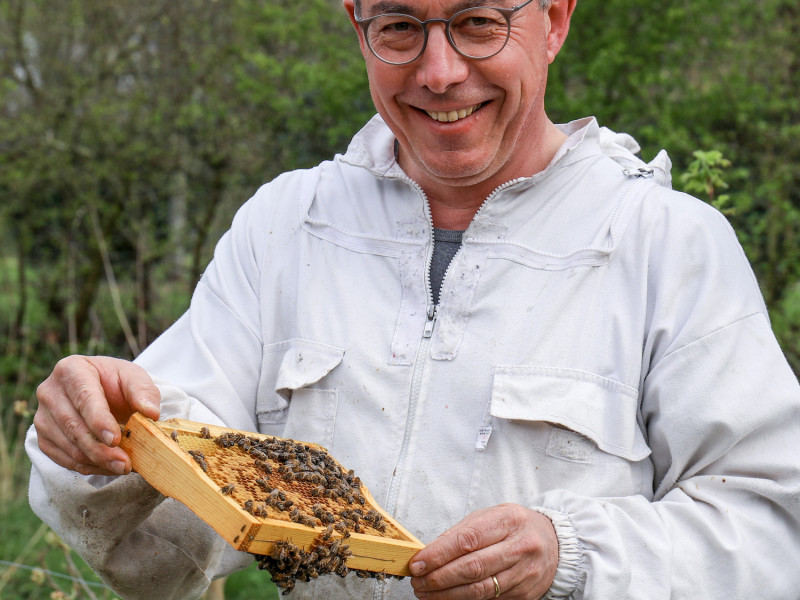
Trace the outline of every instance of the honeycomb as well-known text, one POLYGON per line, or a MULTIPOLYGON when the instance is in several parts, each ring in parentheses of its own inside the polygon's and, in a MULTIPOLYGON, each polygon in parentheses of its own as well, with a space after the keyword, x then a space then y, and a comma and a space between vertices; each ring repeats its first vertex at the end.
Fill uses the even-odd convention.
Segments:
MULTIPOLYGON (((346 539, 353 533, 404 540, 402 533, 369 502, 371 498, 353 471, 347 471, 321 447, 288 439, 248 436, 242 433, 226 433, 212 437, 206 427, 198 433, 172 429, 171 438, 188 453, 223 494, 227 495, 258 520, 278 520, 297 523, 317 531, 314 543, 307 549, 299 548, 288 541, 277 542, 269 555, 254 555, 261 569, 269 571, 274 583, 287 593, 293 589, 297 581, 306 581, 332 572, 344 578, 350 571, 344 563, 350 554, 346 539)), ((385 578, 383 573, 357 570, 357 577, 385 578)))

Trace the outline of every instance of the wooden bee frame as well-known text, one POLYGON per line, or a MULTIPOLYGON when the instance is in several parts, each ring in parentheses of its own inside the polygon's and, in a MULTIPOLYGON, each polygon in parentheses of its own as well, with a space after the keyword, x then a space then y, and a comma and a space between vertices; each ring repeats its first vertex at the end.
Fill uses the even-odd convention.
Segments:
MULTIPOLYGON (((220 476, 215 463, 223 458, 208 456, 208 464, 193 457, 182 442, 216 444, 207 437, 216 438, 225 434, 238 434, 261 440, 278 439, 263 435, 178 419, 155 422, 136 412, 122 429, 122 441, 120 445, 130 456, 134 470, 164 495, 180 501, 211 527, 237 550, 259 555, 269 555, 276 542, 286 541, 307 550, 326 532, 326 525, 311 527, 280 518, 259 517, 248 512, 236 498, 236 493, 221 493, 220 476)), ((359 490, 365 501, 363 508, 373 510, 380 514, 386 527, 385 532, 351 533, 344 542, 353 554, 346 559, 347 568, 401 576, 409 576, 408 562, 424 545, 406 530, 377 504, 363 483, 359 490)), ((235 467, 239 482, 258 478, 258 471, 253 467, 248 470, 241 465, 235 467)), ((305 444, 309 448, 328 453, 324 448, 311 444, 305 444)), ((316 498, 305 498, 297 501, 318 502, 316 498)), ((228 451, 219 447, 220 457, 228 451)), ((332 536, 343 537, 338 530, 332 536)), ((231 478, 232 468, 229 473, 221 476, 231 478)))

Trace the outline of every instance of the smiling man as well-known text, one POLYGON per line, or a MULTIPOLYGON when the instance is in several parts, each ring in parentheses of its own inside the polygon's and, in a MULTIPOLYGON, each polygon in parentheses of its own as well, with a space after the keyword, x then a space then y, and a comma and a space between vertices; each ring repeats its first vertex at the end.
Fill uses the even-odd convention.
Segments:
POLYGON ((153 418, 177 417, 318 443, 358 473, 379 503, 428 545, 411 560, 411 581, 326 577, 296 586, 291 597, 387 599, 686 598, 793 598, 800 584, 800 555, 800 389, 775 340, 755 278, 726 220, 707 204, 669 189, 669 160, 663 152, 648 166, 635 156, 633 139, 602 129, 592 117, 557 126, 548 119, 544 104, 548 67, 565 41, 575 0, 535 0, 514 5, 505 0, 343 0, 365 59, 377 114, 355 137, 345 153, 312 169, 287 173, 261 188, 237 215, 195 291, 189 311, 132 363, 106 357, 67 357, 39 388, 40 405, 25 444, 32 460, 31 505, 125 598, 188 598, 200 595, 211 579, 247 565, 252 558, 236 552, 184 507, 159 495, 130 470, 117 425, 137 410, 153 418))
POLYGON ((547 10, 539 10, 533 0, 501 13, 487 2, 411 2, 403 4, 370 1, 358 9, 353 1, 343 3, 359 33, 374 104, 399 141, 398 164, 427 192, 435 225, 465 229, 477 208, 493 189, 507 181, 544 170, 566 137, 546 117, 544 102, 548 65, 553 61, 565 39, 575 2, 556 2, 547 10), (459 44, 478 54, 497 53, 476 61, 459 52, 459 44), (448 23, 440 21, 443 15, 451 15, 472 6, 448 23), (404 64, 388 64, 375 49, 391 58, 404 64), (423 26, 424 20, 431 17, 440 19, 423 26))

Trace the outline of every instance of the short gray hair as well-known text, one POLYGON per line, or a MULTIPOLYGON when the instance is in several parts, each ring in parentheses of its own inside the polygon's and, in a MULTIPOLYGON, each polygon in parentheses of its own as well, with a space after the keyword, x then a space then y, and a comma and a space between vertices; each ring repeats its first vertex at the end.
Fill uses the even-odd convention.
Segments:
MULTIPOLYGON (((549 9, 552 3, 552 0, 539 0, 539 6, 540 10, 545 10, 549 9)), ((361 0, 355 0, 355 7, 356 11, 360 16, 361 10, 361 0)))

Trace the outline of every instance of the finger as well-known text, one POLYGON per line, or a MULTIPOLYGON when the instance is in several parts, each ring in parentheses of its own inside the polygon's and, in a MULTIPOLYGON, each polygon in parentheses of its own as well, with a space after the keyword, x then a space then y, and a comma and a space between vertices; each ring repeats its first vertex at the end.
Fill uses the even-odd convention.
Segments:
POLYGON ((421 577, 414 577, 411 582, 415 592, 448 592, 444 594, 438 594, 432 597, 445 599, 450 597, 457 598, 479 598, 486 597, 483 592, 491 589, 491 597, 494 597, 494 583, 491 576, 505 570, 508 566, 502 544, 498 544, 461 556, 441 567, 432 571, 421 577))
POLYGON ((138 411, 155 420, 159 415, 160 393, 150 377, 144 369, 130 362, 110 357, 82 357, 84 362, 68 372, 69 378, 65 380, 67 392, 92 433, 107 444, 114 447, 121 441, 121 434, 117 424, 127 422, 131 415, 138 411))
POLYGON ((507 524, 500 516, 504 513, 496 507, 473 512, 456 525, 437 538, 415 555, 410 566, 412 574, 418 576, 427 574, 463 556, 499 542, 507 536, 507 524))
POLYGON ((93 463, 93 459, 91 459, 64 435, 62 431, 56 426, 51 417, 46 411, 37 411, 34 421, 40 449, 57 464, 68 469, 73 470, 85 475, 92 474, 115 475, 124 474, 130 471, 130 464, 126 455, 118 456, 122 451, 104 447, 109 453, 105 461, 110 467, 105 468, 93 463))
POLYGON ((86 456, 84 461, 76 460, 72 454, 64 452, 60 447, 51 444, 49 440, 40 440, 39 445, 41 450, 55 463, 69 470, 74 471, 83 475, 118 475, 126 473, 123 468, 120 472, 110 471, 90 463, 86 456))
MULTIPOLYGON (((478 600, 489 599, 497 597, 494 584, 494 580, 489 576, 482 581, 441 591, 415 590, 414 593, 419 599, 432 600, 455 600, 474 599, 478 600)), ((511 598, 507 593, 504 598, 511 598)), ((501 594, 503 592, 501 587, 501 594)))
POLYGON ((89 361, 97 371, 100 382, 106 394, 110 408, 118 418, 118 422, 127 422, 128 418, 135 412, 140 412, 145 416, 157 421, 160 411, 160 393, 149 374, 141 367, 134 363, 122 360, 105 357, 89 357, 89 361))
MULTIPOLYGON (((81 416, 68 400, 52 403, 54 397, 50 396, 51 407, 41 405, 34 418, 34 422, 39 438, 40 448, 57 463, 68 468, 73 468, 66 463, 98 467, 107 473, 122 474, 130 471, 129 458, 121 448, 112 448, 98 440, 88 429, 81 416), (56 460, 54 448, 59 450, 60 458, 56 460), (62 457, 68 456, 69 460, 62 457)), ((75 468, 78 472, 83 472, 80 468, 75 468)))

